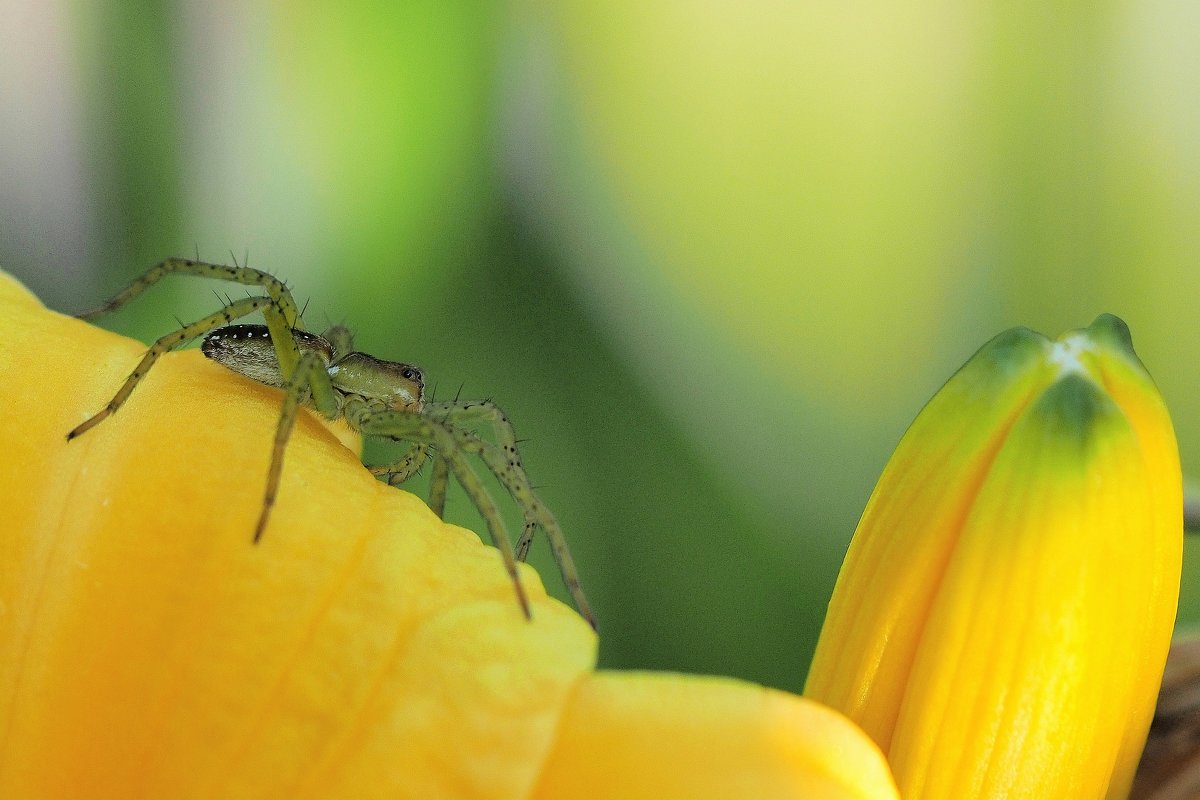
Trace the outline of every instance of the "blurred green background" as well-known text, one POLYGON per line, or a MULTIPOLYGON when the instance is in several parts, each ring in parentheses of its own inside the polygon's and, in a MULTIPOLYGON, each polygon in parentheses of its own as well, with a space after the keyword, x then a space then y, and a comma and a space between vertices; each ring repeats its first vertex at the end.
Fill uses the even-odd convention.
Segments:
MULTIPOLYGON (((442 395, 491 396, 514 418, 531 474, 566 530, 602 624, 601 664, 727 674, 799 690, 845 545, 887 456, 923 403, 964 359, 1000 329, 1024 324, 1055 336, 1108 310, 1124 317, 1174 413, 1186 470, 1200 470, 1200 47, 1200 4, 752 3, 55 2, 0 0, 0 262, 59 310, 90 308, 164 256, 242 257, 291 281, 314 329, 333 321, 351 324, 364 351, 422 364, 442 395)), ((147 341, 214 306, 208 286, 183 278, 112 320, 112 327, 147 341)), ((1197 555, 1189 551, 1182 620, 1200 618, 1197 555)), ((451 496, 450 519, 483 530, 466 499, 451 496)), ((544 544, 533 558, 549 587, 563 594, 544 544)))

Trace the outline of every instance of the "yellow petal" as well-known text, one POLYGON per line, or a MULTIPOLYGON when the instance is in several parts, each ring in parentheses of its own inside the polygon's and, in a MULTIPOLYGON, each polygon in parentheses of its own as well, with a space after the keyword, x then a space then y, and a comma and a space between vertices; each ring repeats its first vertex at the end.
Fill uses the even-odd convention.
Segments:
POLYGON ((940 573, 954 545, 956 533, 1005 431, 1036 388, 1043 343, 1034 333, 1017 328, 997 337, 977 353, 933 398, 902 439, 870 499, 843 564, 804 692, 848 713, 887 751, 926 615, 938 586, 930 577, 940 573))
POLYGON ((1171 425, 1160 398, 1133 355, 1123 323, 1103 316, 1092 327, 1050 342, 1026 331, 1011 331, 984 347, 932 400, 906 435, 880 480, 844 563, 805 693, 844 711, 884 746, 904 797, 1097 797, 1126 791, 1149 723, 1174 618, 1182 549, 1181 478, 1171 425))
POLYGON ((590 800, 684 798, 691 800, 742 798, 897 798, 888 766, 875 745, 844 717, 819 704, 776 691, 726 679, 690 678, 666 674, 600 672, 581 685, 563 722, 559 742, 533 798, 586 798, 590 800), (727 734, 722 748, 712 747, 712 731, 719 729, 727 734))
POLYGON ((261 545, 251 545, 281 394, 237 376, 192 351, 164 357, 115 416, 70 443, 64 434, 106 403, 135 362, 143 346, 45 310, 10 278, 0 275, 0 390, 4 403, 0 492, 5 510, 0 552, 0 798, 524 798, 574 773, 604 776, 596 792, 619 796, 632 778, 694 796, 749 775, 761 786, 802 786, 840 771, 876 776, 870 790, 830 789, 828 797, 895 797, 883 756, 863 733, 830 709, 755 687, 682 676, 593 678, 596 636, 573 611, 546 596, 531 568, 520 568, 535 618, 525 621, 497 553, 469 532, 441 523, 419 499, 375 481, 356 459, 357 436, 305 412, 289 445, 279 501, 261 545), (645 776, 624 773, 631 759, 588 748, 577 726, 610 739, 627 734, 635 710, 638 724, 661 735, 645 776), (695 758, 709 770, 683 769, 695 758))

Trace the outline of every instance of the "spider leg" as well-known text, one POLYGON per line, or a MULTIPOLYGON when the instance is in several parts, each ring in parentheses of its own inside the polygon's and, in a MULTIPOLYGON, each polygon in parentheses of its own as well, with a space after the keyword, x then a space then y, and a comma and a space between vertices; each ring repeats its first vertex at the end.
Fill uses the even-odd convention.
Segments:
POLYGON ((180 274, 224 280, 245 285, 261 286, 273 300, 287 327, 292 328, 300 327, 300 316, 293 298, 284 283, 268 273, 247 267, 218 265, 189 259, 168 258, 153 267, 102 305, 76 315, 79 319, 90 320, 116 310, 130 302, 161 279, 172 274, 180 274))
MULTIPOLYGON (((250 286, 259 286, 267 293, 266 297, 249 297, 228 303, 225 309, 159 339, 146 354, 115 396, 103 410, 67 434, 68 440, 79 436, 115 412, 162 354, 197 337, 256 311, 263 312, 284 380, 289 379, 300 361, 300 350, 291 331, 303 327, 295 302, 287 286, 269 273, 243 266, 227 266, 179 258, 169 258, 153 267, 101 306, 78 315, 80 319, 90 320, 126 305, 163 278, 175 274, 218 279, 250 286)), ((323 411, 337 405, 328 378, 319 370, 310 372, 310 390, 313 403, 323 411)))
POLYGON ((525 520, 525 529, 518 545, 518 555, 527 555, 534 528, 541 528, 545 533, 561 575, 568 591, 579 613, 593 628, 597 628, 595 617, 583 591, 576 568, 564 535, 554 516, 535 494, 530 486, 527 475, 517 459, 495 445, 480 439, 468 431, 453 428, 456 438, 468 436, 479 442, 478 454, 488 468, 505 487, 521 509, 525 520))
POLYGON ((430 493, 429 506, 439 518, 444 519, 444 515, 449 479, 450 463, 444 458, 438 455, 434 461, 430 484, 430 493))
POLYGON ((529 520, 527 520, 524 525, 523 532, 516 545, 515 551, 518 560, 523 562, 527 560, 529 550, 537 527, 537 523, 529 520))
POLYGON ((384 436, 433 445, 438 450, 438 460, 444 460, 483 517, 494 544, 501 554, 505 569, 512 583, 522 610, 526 618, 532 618, 529 602, 523 586, 520 582, 517 564, 499 509, 466 459, 459 440, 447 427, 417 414, 391 410, 376 411, 361 400, 353 398, 347 401, 343 411, 348 422, 365 435, 384 436))
POLYGON ((329 385, 329 379, 317 352, 309 351, 301 357, 296 369, 284 384, 285 397, 277 425, 263 504, 253 538, 255 545, 261 540, 275 502, 281 477, 284 453, 302 403, 312 396, 311 385, 322 381, 329 390, 329 395, 334 404, 332 408, 318 406, 318 410, 328 417, 333 417, 337 410, 332 389, 329 385))
POLYGON ((270 297, 249 297, 236 301, 222 310, 161 337, 152 345, 115 395, 103 409, 68 433, 67 440, 77 437, 101 422, 117 410, 127 399, 135 387, 145 376, 161 355, 197 337, 256 311, 270 307, 274 302, 270 297))
POLYGON ((418 472, 428 456, 429 444, 419 443, 411 446, 401 459, 384 464, 371 466, 368 468, 372 475, 382 478, 391 486, 397 486, 405 482, 418 472))
MULTIPOLYGON (((506 414, 493 402, 485 400, 462 401, 457 399, 453 401, 432 402, 426 403, 424 408, 427 415, 443 422, 458 425, 474 423, 486 423, 491 425, 497 444, 503 452, 504 457, 514 469, 522 470, 515 432, 506 414)), ((524 531, 517 544, 516 553, 519 561, 524 561, 529 548, 536 522, 531 522, 527 515, 524 531)))
MULTIPOLYGON (((462 401, 457 399, 451 401, 427 402, 424 407, 424 414, 443 423, 448 422, 459 424, 478 422, 491 424, 497 441, 503 450, 520 466, 519 457, 516 447, 515 433, 507 416, 500 408, 490 401, 462 401)), ((518 561, 525 562, 535 527, 527 517, 522 535, 515 548, 515 554, 518 561)), ((442 505, 434 509, 441 515, 441 510, 444 506, 444 488, 442 494, 442 505)), ((431 486, 431 508, 434 507, 434 487, 431 486)))
MULTIPOLYGON (((392 486, 398 486, 413 476, 420 468, 428 457, 430 445, 423 443, 413 445, 400 460, 387 464, 369 467, 372 474, 378 477, 386 476, 387 483, 392 486)), ((434 456, 430 485, 429 508, 440 518, 444 518, 444 512, 448 487, 450 466, 447 460, 439 456, 434 456)), ((517 561, 525 560, 518 556, 517 561)))
POLYGON ((535 530, 540 527, 545 533, 565 584, 580 614, 595 628, 595 619, 582 588, 576 568, 564 535, 555 518, 534 492, 520 459, 514 431, 505 413, 491 401, 450 401, 427 404, 423 413, 451 431, 460 441, 460 447, 479 454, 487 467, 506 488, 523 513, 525 525, 515 550, 516 559, 523 561, 527 555, 535 530), (457 426, 462 423, 491 422, 498 443, 492 444, 457 426), (461 440, 467 437, 473 440, 469 445, 461 440))
MULTIPOLYGON (((413 444, 400 460, 391 463, 369 467, 370 472, 377 477, 385 477, 389 486, 399 486, 417 473, 428 457, 430 445, 426 443, 413 444)), ((444 518, 444 510, 449 477, 449 463, 439 456, 435 456, 430 486, 429 508, 440 518, 444 518)))
POLYGON ((354 351, 353 338, 351 331, 346 327, 342 325, 333 325, 329 329, 322 333, 322 337, 331 343, 336 357, 340 357, 354 351))

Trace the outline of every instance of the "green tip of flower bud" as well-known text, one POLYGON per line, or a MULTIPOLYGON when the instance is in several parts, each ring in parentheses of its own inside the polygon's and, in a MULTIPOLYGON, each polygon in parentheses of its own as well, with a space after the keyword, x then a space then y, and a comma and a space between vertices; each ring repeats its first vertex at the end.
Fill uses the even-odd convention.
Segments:
POLYGON ((1031 360, 1039 359, 1044 351, 1047 340, 1043 335, 1024 327, 1015 327, 1002 332, 986 343, 964 367, 981 368, 997 377, 1006 378, 1012 374, 1026 371, 1031 360))
POLYGON ((1080 451, 1085 451, 1094 440, 1099 429, 1121 413, 1097 384, 1084 374, 1073 372, 1064 375, 1054 383, 1045 389, 1030 409, 1031 416, 1041 422, 1050 436, 1050 441, 1056 441, 1080 451))
POLYGON ((1108 345, 1123 352, 1133 358, 1138 359, 1133 344, 1131 333, 1126 323, 1118 317, 1109 313, 1105 313, 1098 316, 1087 329, 1088 336, 1097 342, 1108 345))

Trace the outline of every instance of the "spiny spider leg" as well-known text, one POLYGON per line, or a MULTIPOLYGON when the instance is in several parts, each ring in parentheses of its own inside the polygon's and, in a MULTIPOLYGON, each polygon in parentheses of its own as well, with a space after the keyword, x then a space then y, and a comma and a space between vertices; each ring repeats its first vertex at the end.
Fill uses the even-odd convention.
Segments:
MULTIPOLYGON (((459 427, 452 415, 439 424, 451 433, 462 450, 478 454, 488 468, 505 487, 521 509, 525 520, 525 530, 515 555, 527 554, 534 527, 540 527, 545 533, 565 584, 579 613, 595 628, 594 615, 584 594, 575 565, 564 536, 554 516, 541 502, 534 492, 515 452, 515 448, 507 450, 481 439, 469 430, 459 427)), ((479 407, 478 402, 469 404, 473 410, 479 407)))
MULTIPOLYGON (((266 500, 254 536, 256 544, 261 537, 273 505, 282 463, 282 450, 295 419, 295 407, 306 401, 327 416, 337 416, 338 403, 323 361, 309 350, 303 363, 297 337, 306 336, 321 343, 325 340, 304 333, 295 302, 285 284, 270 274, 248 267, 219 265, 171 257, 152 268, 104 304, 77 316, 89 320, 124 306, 167 275, 176 274, 218 279, 262 287, 268 296, 252 296, 231 302, 222 310, 160 338, 148 351, 105 408, 67 434, 69 441, 100 423, 120 407, 162 354, 199 336, 216 330, 257 311, 263 312, 279 385, 291 386, 295 395, 289 412, 287 397, 280 420, 276 438, 266 500)), ((349 344, 349 332, 338 339, 349 344)))
MULTIPOLYGON (((399 486, 416 474, 429 456, 430 445, 426 443, 419 443, 413 445, 400 460, 386 464, 369 467, 372 474, 378 477, 383 477, 390 486, 399 486)), ((449 479, 449 464, 445 459, 435 456, 430 484, 429 507, 439 518, 443 518, 449 479)))
MULTIPOLYGON (((456 424, 480 422, 491 423, 496 440, 514 467, 521 469, 514 430, 506 414, 491 401, 462 401, 457 399, 450 401, 425 403, 425 408, 428 415, 445 421, 452 419, 456 424)), ((431 497, 430 504, 442 517, 441 510, 444 506, 445 494, 445 468, 442 472, 443 484, 436 482, 439 475, 435 464, 434 478, 431 482, 431 497), (439 498, 440 504, 435 508, 434 497, 439 498)), ((524 530, 514 552, 518 561, 525 562, 532 537, 534 525, 526 514, 524 530)))
POLYGON ((153 267, 103 304, 95 308, 76 315, 80 319, 91 320, 120 308, 135 299, 147 289, 169 274, 180 274, 224 280, 241 284, 261 286, 274 301, 285 323, 291 328, 299 327, 299 313, 290 292, 284 283, 268 273, 247 267, 219 265, 187 259, 168 258, 153 267))
POLYGON ((527 520, 524 525, 523 532, 516 545, 515 550, 518 561, 523 562, 527 560, 529 550, 537 528, 537 523, 533 521, 527 520))
POLYGON ((298 349, 286 333, 293 329, 304 329, 298 309, 290 291, 283 282, 266 272, 248 267, 221 265, 181 258, 168 258, 153 267, 101 306, 76 315, 79 319, 90 320, 118 309, 135 299, 147 289, 168 275, 177 274, 223 280, 250 286, 260 286, 274 302, 263 309, 267 324, 280 350, 280 361, 283 374, 290 375, 300 357, 298 349))
POLYGON ((353 341, 353 336, 350 330, 344 326, 340 325, 335 325, 322 333, 322 337, 332 345, 335 355, 339 357, 348 354, 354 350, 353 341))
MULTIPOLYGON (((271 333, 282 374, 286 377, 291 375, 301 355, 291 330, 303 328, 296 305, 285 284, 268 273, 247 267, 218 265, 183 258, 168 258, 153 267, 101 306, 78 314, 79 319, 91 320, 116 310, 132 301, 164 277, 175 274, 217 279, 262 287, 268 297, 250 297, 230 303, 225 309, 161 338, 153 345, 110 402, 103 410, 68 433, 68 440, 75 438, 98 424, 117 410, 161 355, 203 334, 257 311, 261 311, 271 333)), ((314 398, 328 404, 333 400, 331 391, 315 384, 311 387, 314 398)))
POLYGON ((294 373, 284 382, 285 397, 277 425, 263 504, 252 541, 257 544, 261 539, 275 504, 282 471, 284 452, 294 426, 300 405, 311 398, 310 386, 323 381, 328 390, 329 404, 324 407, 314 403, 323 415, 332 419, 338 414, 338 407, 326 368, 327 362, 320 351, 307 348, 300 360, 294 373))
POLYGON ((448 489, 450 465, 446 458, 439 456, 435 457, 431 474, 429 506, 439 518, 444 518, 444 513, 448 489))
MULTIPOLYGON (((506 486, 522 508, 526 509, 524 530, 514 550, 518 561, 525 561, 537 526, 545 530, 558 559, 560 549, 556 542, 562 542, 561 551, 565 551, 565 541, 557 524, 549 513, 537 500, 525 474, 520 460, 515 432, 507 416, 500 408, 490 401, 455 401, 429 403, 425 406, 432 413, 440 413, 440 418, 456 424, 471 422, 491 422, 497 442, 501 449, 503 458, 495 460, 497 464, 507 462, 499 472, 494 465, 489 465, 499 478, 502 472, 515 472, 515 484, 506 486), (528 513, 539 509, 551 519, 551 526, 544 525, 538 513, 528 513)), ((559 560, 560 569, 574 573, 574 567, 569 552, 563 552, 566 566, 559 560)))
MULTIPOLYGON (((499 509, 464 456, 464 452, 479 452, 472 447, 462 448, 463 440, 445 425, 420 414, 389 410, 375 410, 359 397, 347 397, 343 410, 348 423, 363 434, 403 439, 436 447, 438 459, 445 461, 484 519, 494 544, 501 554, 505 569, 513 583, 521 607, 527 618, 532 617, 528 599, 520 582, 513 550, 499 509)), ((474 441, 483 444, 478 438, 469 434, 474 441)), ((594 620, 587 616, 589 624, 595 625, 594 620)))
MULTIPOLYGON (((545 532, 565 584, 580 614, 595 627, 594 616, 583 592, 575 565, 564 536, 555 518, 534 493, 519 459, 514 431, 505 413, 490 401, 448 401, 426 404, 423 414, 429 421, 449 432, 454 438, 460 451, 478 454, 488 468, 505 487, 521 509, 525 522, 523 534, 513 555, 519 561, 525 560, 535 528, 539 527, 545 532), (492 422, 499 444, 492 444, 459 425, 464 422, 473 423, 482 421, 492 422)), ((444 504, 445 482, 436 484, 438 461, 435 460, 434 478, 431 482, 431 507, 440 512, 435 506, 435 499, 444 504)))
MULTIPOLYGON (((536 496, 521 463, 514 430, 506 414, 491 401, 462 401, 426 402, 422 414, 431 422, 448 430, 457 439, 459 449, 479 455, 489 469, 505 487, 521 509, 524 517, 524 529, 514 551, 516 561, 525 561, 536 529, 540 527, 545 532, 560 572, 578 610, 594 626, 594 617, 582 589, 574 562, 561 529, 553 515, 536 496), (491 423, 497 442, 493 444, 458 426, 464 423, 491 423)), ((443 514, 450 466, 440 453, 434 459, 434 469, 430 484, 430 508, 441 518, 443 514)), ((374 473, 379 474, 398 472, 389 466, 374 473)))
POLYGON ((429 445, 417 443, 411 446, 401 459, 386 464, 371 466, 369 470, 373 476, 383 478, 392 487, 398 486, 410 479, 420 470, 428 456, 429 445))
POLYGON ((119 409, 161 355, 203 334, 228 324, 233 320, 267 308, 275 302, 270 297, 252 297, 237 301, 220 311, 162 337, 151 346, 111 400, 103 409, 67 433, 67 439, 71 440, 91 429, 119 409))

